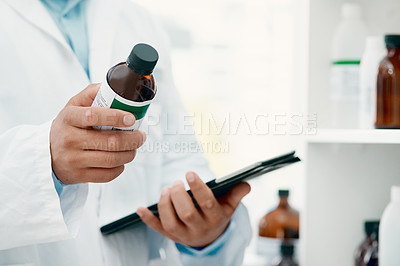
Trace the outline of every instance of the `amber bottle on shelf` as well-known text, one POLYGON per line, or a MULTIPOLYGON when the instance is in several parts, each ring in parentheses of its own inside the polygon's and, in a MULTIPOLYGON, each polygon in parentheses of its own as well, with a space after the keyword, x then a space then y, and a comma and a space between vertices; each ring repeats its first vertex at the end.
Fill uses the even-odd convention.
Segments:
POLYGON ((280 256, 274 259, 270 265, 273 266, 298 266, 298 263, 295 261, 294 256, 294 245, 289 242, 285 242, 285 241, 281 244, 280 251, 280 256))
POLYGON ((375 127, 381 129, 400 129, 400 35, 385 35, 385 41, 387 49, 387 55, 381 62, 379 68, 377 80, 377 110, 375 127))
POLYGON ((279 205, 273 210, 269 212, 261 218, 259 225, 259 236, 273 238, 288 239, 295 238, 299 238, 299 213, 289 205, 288 199, 289 195, 289 190, 279 190, 278 194, 280 198, 279 205))
POLYGON ((379 225, 379 221, 366 221, 364 225, 366 236, 362 243, 358 247, 354 255, 354 266, 378 266, 378 245, 379 225))

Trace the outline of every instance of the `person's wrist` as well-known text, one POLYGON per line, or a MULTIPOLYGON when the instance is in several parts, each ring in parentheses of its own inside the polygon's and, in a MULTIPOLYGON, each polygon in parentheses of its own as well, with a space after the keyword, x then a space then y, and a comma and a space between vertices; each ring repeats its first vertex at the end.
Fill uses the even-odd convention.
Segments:
POLYGON ((189 246, 179 243, 176 242, 175 244, 179 252, 190 255, 195 256, 211 256, 217 254, 219 251, 225 244, 228 241, 232 234, 232 229, 233 231, 235 227, 235 223, 236 222, 231 219, 225 231, 216 239, 211 243, 206 246, 202 247, 195 247, 189 246))

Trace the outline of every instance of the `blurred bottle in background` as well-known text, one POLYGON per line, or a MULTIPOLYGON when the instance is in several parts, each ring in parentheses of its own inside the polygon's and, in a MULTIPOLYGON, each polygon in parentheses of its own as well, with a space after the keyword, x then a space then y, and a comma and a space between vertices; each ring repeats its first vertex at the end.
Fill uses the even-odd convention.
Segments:
POLYGON ((295 247, 294 246, 290 241, 288 242, 284 241, 281 245, 280 250, 280 256, 277 257, 273 259, 272 263, 269 265, 274 266, 298 266, 298 264, 294 258, 294 251, 295 247))
POLYGON ((362 243, 358 247, 354 255, 355 261, 354 266, 378 266, 378 245, 379 225, 379 221, 366 221, 364 225, 364 231, 365 229, 366 236, 362 243))
POLYGON ((382 216, 380 224, 379 237, 379 261, 380 265, 387 266, 400 266, 400 186, 392 186, 391 191, 391 198, 390 202, 385 209, 382 216))
POLYGON ((400 35, 385 35, 385 41, 387 49, 387 55, 380 63, 377 81, 377 109, 375 127, 382 129, 400 129, 400 35))
POLYGON ((292 208, 289 204, 288 200, 289 194, 289 190, 279 190, 278 193, 280 201, 277 207, 271 211, 261 218, 259 225, 259 235, 263 237, 286 239, 299 238, 299 215, 298 211, 292 208))
MULTIPOLYGON (((259 226, 259 236, 257 246, 257 253, 265 257, 269 263, 274 258, 280 255, 280 248, 282 241, 290 241, 294 246, 298 246, 299 230, 299 212, 291 207, 288 200, 289 196, 289 190, 278 190, 279 202, 278 206, 269 212, 260 219, 259 226)), ((296 257, 296 252, 293 256, 296 257)))
POLYGON ((334 33, 332 45, 332 57, 330 89, 331 101, 332 126, 335 128, 354 128, 358 127, 359 86, 359 73, 360 63, 365 44, 365 41, 368 34, 368 30, 362 18, 362 14, 360 6, 355 3, 344 3, 341 8, 341 20, 334 33))
POLYGON ((360 66, 359 87, 360 85, 359 102, 359 128, 366 129, 373 129, 376 117, 376 99, 377 81, 378 71, 380 63, 386 54, 385 42, 383 36, 369 36, 366 41, 365 50, 362 56, 360 66))

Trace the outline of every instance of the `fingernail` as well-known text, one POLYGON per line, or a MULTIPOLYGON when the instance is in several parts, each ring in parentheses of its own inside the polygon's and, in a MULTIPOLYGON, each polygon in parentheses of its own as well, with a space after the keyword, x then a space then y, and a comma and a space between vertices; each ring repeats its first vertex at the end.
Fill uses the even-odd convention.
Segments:
POLYGON ((165 196, 169 194, 169 187, 164 187, 163 189, 162 187, 161 194, 161 195, 165 196))
POLYGON ((143 215, 143 213, 142 212, 139 208, 136 212, 139 217, 141 218, 143 215))
POLYGON ((132 115, 125 115, 123 119, 123 123, 128 126, 132 125, 134 122, 134 116, 132 115))
POLYGON ((193 182, 195 179, 195 177, 193 173, 189 172, 187 175, 187 181, 189 182, 193 182))

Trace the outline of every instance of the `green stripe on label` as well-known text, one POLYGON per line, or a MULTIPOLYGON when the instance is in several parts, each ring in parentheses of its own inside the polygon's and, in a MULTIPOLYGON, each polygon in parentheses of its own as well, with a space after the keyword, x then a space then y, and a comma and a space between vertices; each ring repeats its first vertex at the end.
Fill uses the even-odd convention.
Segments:
POLYGON ((111 108, 118 109, 130 112, 134 115, 137 120, 138 120, 144 117, 146 113, 149 106, 150 105, 140 106, 141 107, 132 106, 125 104, 121 102, 116 99, 114 99, 110 107, 111 108))
POLYGON ((334 65, 360 65, 360 60, 338 60, 340 61, 335 61, 331 63, 334 65))

